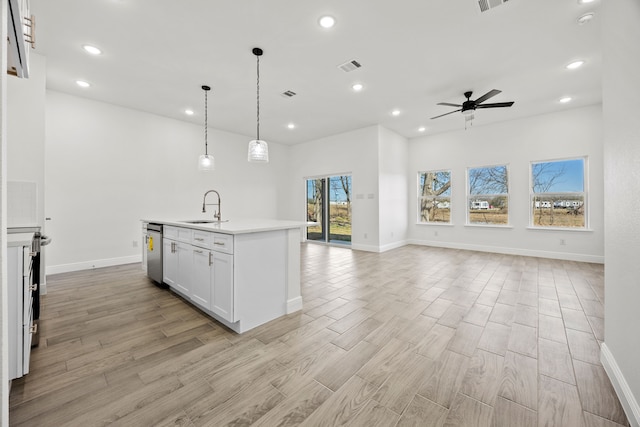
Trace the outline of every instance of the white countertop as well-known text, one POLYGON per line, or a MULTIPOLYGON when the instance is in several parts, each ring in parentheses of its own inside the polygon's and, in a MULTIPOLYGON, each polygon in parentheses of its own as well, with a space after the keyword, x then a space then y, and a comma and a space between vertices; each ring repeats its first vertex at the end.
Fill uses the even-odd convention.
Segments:
POLYGON ((17 233, 7 234, 7 247, 18 246, 30 246, 34 235, 33 231, 29 233, 17 233))
MULTIPOLYGON (((165 225, 217 232, 227 234, 240 234, 261 232, 299 228, 308 226, 308 223, 299 221, 261 219, 248 219, 230 220, 226 222, 219 222, 199 224, 187 223, 188 219, 182 220, 168 219, 142 219, 143 222, 150 223, 157 223, 165 225)), ((204 220, 204 218, 198 219, 194 218, 194 220, 204 220)))

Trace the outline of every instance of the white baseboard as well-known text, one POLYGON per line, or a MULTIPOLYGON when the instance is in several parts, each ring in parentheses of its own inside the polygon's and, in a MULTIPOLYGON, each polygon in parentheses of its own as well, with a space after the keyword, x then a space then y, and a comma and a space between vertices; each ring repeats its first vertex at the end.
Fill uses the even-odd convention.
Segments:
POLYGON ((593 263, 604 264, 604 256, 559 252, 544 251, 538 250, 488 246, 471 244, 455 243, 412 239, 407 242, 409 244, 466 250, 504 254, 553 259, 593 263))
POLYGON ((377 246, 371 245, 353 244, 352 242, 351 249, 369 252, 380 252, 380 248, 377 246))
POLYGON ((298 297, 294 298, 288 300, 286 304, 286 314, 290 314, 303 309, 303 301, 301 296, 298 297))
POLYGON ((379 252, 384 252, 398 248, 408 245, 408 242, 404 240, 384 245, 379 247, 379 252))
POLYGON ((92 269, 97 268, 141 262, 142 258, 140 254, 135 256, 121 257, 117 258, 94 260, 76 263, 50 266, 46 266, 46 275, 50 275, 55 274, 92 269))
POLYGON ((629 421, 632 427, 640 427, 640 405, 633 394, 614 357, 604 342, 601 346, 600 360, 612 384, 621 403, 629 421))

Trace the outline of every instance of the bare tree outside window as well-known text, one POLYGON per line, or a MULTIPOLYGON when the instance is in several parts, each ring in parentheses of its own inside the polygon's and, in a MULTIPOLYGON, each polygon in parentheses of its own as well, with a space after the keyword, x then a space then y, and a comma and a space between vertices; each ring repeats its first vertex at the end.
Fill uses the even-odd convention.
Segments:
POLYGON ((508 199, 508 169, 506 165, 473 168, 468 168, 468 188, 469 190, 467 198, 468 206, 468 224, 503 225, 509 224, 508 199))
POLYGON ((419 214, 418 222, 425 223, 451 223, 451 171, 428 171, 428 172, 418 172, 419 188, 419 198, 418 202, 419 214))
POLYGON ((530 198, 531 202, 530 221, 531 226, 538 227, 581 228, 586 226, 586 213, 584 184, 585 158, 558 160, 542 162, 531 162, 531 189, 530 198))

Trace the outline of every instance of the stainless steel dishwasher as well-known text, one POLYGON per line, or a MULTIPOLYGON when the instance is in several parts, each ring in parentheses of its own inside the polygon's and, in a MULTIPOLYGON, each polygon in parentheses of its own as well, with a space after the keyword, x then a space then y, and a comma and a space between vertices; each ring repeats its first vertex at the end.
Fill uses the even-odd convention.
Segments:
POLYGON ((147 254, 147 273, 148 277, 155 281, 158 286, 166 287, 163 283, 163 260, 162 251, 163 241, 162 243, 163 228, 162 224, 148 223, 147 228, 146 248, 147 254))

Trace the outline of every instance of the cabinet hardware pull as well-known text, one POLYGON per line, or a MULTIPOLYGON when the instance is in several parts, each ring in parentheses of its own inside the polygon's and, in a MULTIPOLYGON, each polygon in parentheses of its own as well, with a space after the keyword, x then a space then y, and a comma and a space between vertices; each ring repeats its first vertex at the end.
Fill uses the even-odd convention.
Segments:
POLYGON ((30 334, 36 334, 38 329, 38 324, 33 324, 30 328, 29 330, 30 334))
POLYGON ((194 252, 197 253, 201 254, 204 252, 202 250, 198 250, 194 249, 194 252))
POLYGON ((214 242, 215 245, 223 246, 226 244, 223 242, 214 242))
POLYGON ((209 260, 209 266, 212 266, 212 254, 210 251, 208 256, 209 260))
POLYGON ((194 238, 194 240, 199 241, 204 241, 204 238, 194 238))

